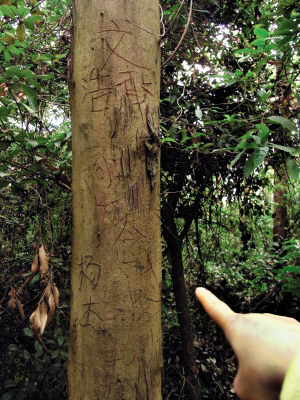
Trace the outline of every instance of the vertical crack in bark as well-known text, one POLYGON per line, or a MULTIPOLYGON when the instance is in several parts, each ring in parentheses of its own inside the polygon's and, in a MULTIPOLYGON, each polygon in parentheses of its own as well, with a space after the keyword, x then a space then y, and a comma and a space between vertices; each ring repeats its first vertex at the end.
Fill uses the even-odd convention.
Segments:
POLYGON ((160 150, 160 139, 159 134, 158 119, 155 114, 155 110, 152 114, 147 105, 146 112, 147 128, 148 132, 146 138, 145 146, 146 150, 146 170, 150 183, 151 190, 153 190, 155 186, 159 172, 158 169, 159 162, 158 161, 158 157, 160 150))

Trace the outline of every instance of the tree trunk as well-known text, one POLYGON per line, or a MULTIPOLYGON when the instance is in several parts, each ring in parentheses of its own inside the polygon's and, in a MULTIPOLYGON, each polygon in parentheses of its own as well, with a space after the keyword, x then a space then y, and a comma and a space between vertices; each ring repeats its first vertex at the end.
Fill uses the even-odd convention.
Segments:
POLYGON ((161 250, 159 181, 160 177, 159 105, 160 79, 159 24, 159 0, 75 0, 73 6, 73 42, 69 81, 71 100, 73 143, 73 225, 70 338, 68 369, 68 387, 70 400, 156 400, 161 399, 162 351, 161 318, 161 250))
POLYGON ((180 332, 182 343, 182 356, 185 376, 187 377, 186 391, 188 400, 198 400, 198 372, 195 353, 194 342, 194 335, 191 324, 189 312, 187 293, 184 274, 184 270, 182 258, 182 245, 177 231, 172 210, 167 203, 164 208, 163 215, 164 220, 163 227, 163 233, 171 256, 172 272, 172 279, 175 297, 178 321, 180 326, 180 332))

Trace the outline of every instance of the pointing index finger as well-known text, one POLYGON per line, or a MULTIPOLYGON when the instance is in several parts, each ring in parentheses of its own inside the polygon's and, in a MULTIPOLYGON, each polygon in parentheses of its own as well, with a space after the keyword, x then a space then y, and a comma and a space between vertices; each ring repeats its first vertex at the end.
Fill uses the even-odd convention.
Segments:
POLYGON ((224 303, 220 300, 213 294, 205 288, 197 288, 195 293, 198 300, 202 305, 209 316, 215 322, 220 326, 222 330, 224 330, 227 318, 236 314, 224 303))

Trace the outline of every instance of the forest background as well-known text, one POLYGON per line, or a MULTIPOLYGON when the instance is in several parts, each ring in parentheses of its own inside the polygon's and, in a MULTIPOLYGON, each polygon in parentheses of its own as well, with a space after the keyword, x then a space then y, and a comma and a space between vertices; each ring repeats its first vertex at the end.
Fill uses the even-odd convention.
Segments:
MULTIPOLYGON (((201 398, 218 399, 236 398, 232 386, 237 366, 234 355, 221 333, 194 300, 194 289, 200 285, 207 287, 238 312, 267 312, 299 318, 300 268, 299 182, 299 42, 300 2, 293 0, 268 1, 162 0, 161 5, 161 49, 162 53, 161 106, 161 208, 163 253, 162 320, 164 339, 164 376, 163 399, 186 399, 193 366, 199 370, 197 384, 201 398)), ((66 399, 66 370, 69 322, 71 232, 72 138, 67 78, 70 56, 71 0, 0 0, 0 214, 1 242, 0 265, 1 288, 0 297, 0 399, 66 399), (49 267, 59 301, 52 308, 52 320, 43 333, 47 346, 41 338, 33 339, 28 318, 36 308, 44 289, 40 275, 35 273, 35 256, 42 243, 50 258, 49 267)))

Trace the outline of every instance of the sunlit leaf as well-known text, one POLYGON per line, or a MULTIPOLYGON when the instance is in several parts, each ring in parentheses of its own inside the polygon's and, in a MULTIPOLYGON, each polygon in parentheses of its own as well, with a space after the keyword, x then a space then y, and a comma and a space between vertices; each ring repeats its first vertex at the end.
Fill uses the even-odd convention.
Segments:
POLYGON ((259 28, 261 27, 256 27, 254 30, 254 34, 259 37, 264 39, 269 36, 269 32, 265 29, 259 28))
POLYGON ((4 15, 13 19, 15 18, 15 15, 12 9, 9 5, 5 4, 4 4, 2 5, 1 5, 0 9, 1 11, 4 15))

